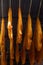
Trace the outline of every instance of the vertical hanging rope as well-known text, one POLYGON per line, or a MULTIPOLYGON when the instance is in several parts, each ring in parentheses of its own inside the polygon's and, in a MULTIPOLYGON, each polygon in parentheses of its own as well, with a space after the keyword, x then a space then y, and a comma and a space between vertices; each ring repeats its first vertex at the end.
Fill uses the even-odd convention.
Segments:
POLYGON ((3 11, 3 0, 1 0, 1 7, 2 17, 4 16, 3 11))
POLYGON ((9 6, 11 9, 11 0, 9 0, 9 6))
POLYGON ((19 0, 19 9, 21 6, 21 0, 19 0))
POLYGON ((41 7, 42 3, 42 0, 40 0, 39 8, 37 17, 39 17, 41 7))
POLYGON ((32 4, 32 0, 30 2, 29 12, 30 14, 32 4))

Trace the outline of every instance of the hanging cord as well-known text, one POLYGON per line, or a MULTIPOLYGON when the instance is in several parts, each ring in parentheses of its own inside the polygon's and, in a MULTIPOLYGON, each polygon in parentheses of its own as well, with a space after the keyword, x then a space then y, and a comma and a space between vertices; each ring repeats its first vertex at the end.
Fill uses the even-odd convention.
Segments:
POLYGON ((1 7, 2 17, 4 16, 3 11, 3 0, 1 0, 1 7))
POLYGON ((21 6, 21 0, 19 0, 19 9, 21 6))
POLYGON ((39 17, 41 7, 42 3, 42 0, 40 0, 39 8, 37 17, 39 17))
POLYGON ((32 0, 30 0, 30 3, 29 12, 30 14, 32 4, 32 0))
POLYGON ((11 0, 9 0, 9 6, 11 9, 11 0))

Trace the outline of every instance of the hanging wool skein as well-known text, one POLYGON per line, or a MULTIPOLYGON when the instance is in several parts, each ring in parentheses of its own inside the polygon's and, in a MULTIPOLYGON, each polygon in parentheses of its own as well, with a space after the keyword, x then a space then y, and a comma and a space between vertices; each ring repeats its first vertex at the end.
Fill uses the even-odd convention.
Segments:
POLYGON ((6 65, 6 60, 5 49, 5 22, 3 12, 3 0, 1 0, 1 4, 2 16, 1 27, 1 31, 0 38, 1 36, 0 40, 1 52, 1 65, 6 65), (4 34, 3 35, 3 33, 4 33, 4 34))
POLYGON ((11 0, 9 0, 9 4, 8 17, 8 23, 7 27, 8 31, 8 35, 10 42, 10 65, 13 65, 14 64, 13 59, 14 61, 14 50, 13 37, 13 31, 12 26, 13 28, 12 23, 12 13, 11 4, 11 0))
POLYGON ((22 32, 23 28, 22 19, 21 8, 20 9, 21 0, 19 0, 19 4, 18 13, 18 17, 17 28, 17 32, 16 45, 16 52, 15 57, 16 55, 16 59, 17 65, 19 63, 20 57, 19 48, 19 44, 21 44, 22 38, 22 32))
POLYGON ((34 39, 35 51, 35 57, 38 64, 40 64, 42 60, 42 29, 41 24, 39 18, 40 10, 42 2, 42 0, 40 2, 38 14, 35 26, 34 35, 34 39))

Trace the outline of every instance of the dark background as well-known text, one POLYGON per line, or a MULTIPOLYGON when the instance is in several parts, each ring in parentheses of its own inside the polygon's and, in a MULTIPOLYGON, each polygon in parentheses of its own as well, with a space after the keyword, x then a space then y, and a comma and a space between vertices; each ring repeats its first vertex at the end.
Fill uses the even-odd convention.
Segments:
MULTIPOLYGON (((3 0, 3 12, 5 20, 5 24, 6 32, 5 30, 6 34, 5 36, 6 38, 5 40, 6 44, 6 54, 7 56, 6 57, 9 65, 9 41, 7 29, 7 18, 9 6, 9 0, 3 0)), ((12 0, 12 5, 11 5, 13 13, 13 27, 14 41, 14 47, 16 45, 16 40, 15 42, 16 38, 16 32, 17 26, 18 14, 19 0, 12 0)), ((24 34, 25 30, 24 32, 26 25, 27 19, 29 8, 30 0, 21 0, 21 9, 23 21, 23 37, 24 35, 24 34)), ((33 33, 34 31, 36 20, 36 16, 37 18, 38 11, 40 0, 32 0, 33 2, 32 1, 31 13, 30 12, 31 16, 33 25, 33 33)), ((40 10, 40 14, 39 18, 41 22, 42 28, 43 31, 43 0, 42 1, 42 5, 40 10)), ((2 15, 1 8, 1 0, 0 1, 0 24, 1 22, 2 15)), ((29 65, 28 58, 27 58, 26 62, 27 61, 25 65, 29 65)), ((42 65, 43 65, 43 63, 39 64, 42 65)), ((19 65, 21 65, 20 62, 19 65)), ((16 65, 16 61, 15 64, 16 65)), ((21 49, 21 46, 20 47, 21 49)), ((14 48, 14 49, 15 49, 16 48, 14 48)), ((15 62, 15 59, 14 60, 15 62)))

